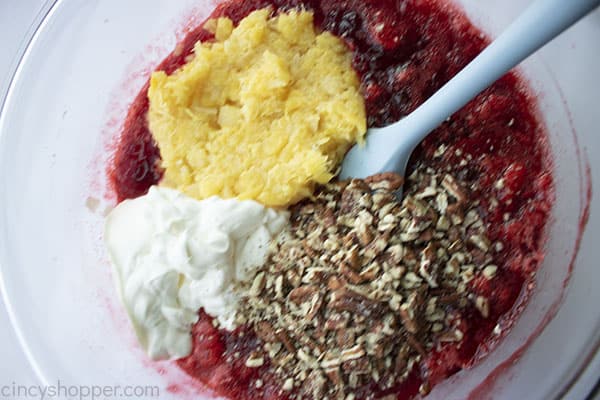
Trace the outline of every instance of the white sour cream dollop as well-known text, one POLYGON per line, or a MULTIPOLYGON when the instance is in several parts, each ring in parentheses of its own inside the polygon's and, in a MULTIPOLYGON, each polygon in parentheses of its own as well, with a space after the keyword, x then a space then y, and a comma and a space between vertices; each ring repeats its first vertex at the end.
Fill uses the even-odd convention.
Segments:
POLYGON ((288 224, 288 213, 267 208, 257 202, 213 197, 200 201, 190 198, 175 190, 153 186, 145 196, 122 202, 108 216, 105 229, 105 239, 116 279, 117 289, 142 346, 152 359, 178 359, 191 353, 191 328, 198 318, 197 313, 200 308, 217 319, 224 328, 233 329, 239 295, 235 289, 237 283, 248 280, 256 269, 266 261, 269 244, 288 224))

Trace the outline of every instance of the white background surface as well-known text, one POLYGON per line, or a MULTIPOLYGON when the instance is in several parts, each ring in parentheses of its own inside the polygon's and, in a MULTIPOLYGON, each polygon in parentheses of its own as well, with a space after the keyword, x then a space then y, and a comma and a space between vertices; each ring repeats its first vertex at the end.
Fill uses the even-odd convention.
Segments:
MULTIPOLYGON (((42 4, 43 0, 0 0, 0 93, 5 93, 9 78, 8 73, 16 59, 16 54, 21 46, 25 35, 42 4)), ((0 386, 13 384, 26 385, 37 384, 37 380, 21 349, 10 323, 2 298, 0 296, 0 386)))
MULTIPOLYGON (((17 51, 21 47, 24 36, 28 30, 43 1, 39 0, 0 0, 0 93, 4 93, 8 82, 8 72, 14 64, 17 51)), ((570 54, 566 57, 569 61, 555 67, 560 76, 566 76, 583 73, 595 80, 589 83, 598 89, 596 108, 600 103, 600 84, 598 74, 600 66, 583 62, 587 52, 600 52, 600 12, 597 11, 564 37, 558 39, 563 45, 570 44, 570 54), (574 37, 582 33, 598 38, 590 46, 581 46, 575 42, 574 37)), ((0 304, 0 386, 16 383, 20 385, 29 385, 38 383, 20 348, 12 328, 3 304, 0 304)), ((579 104, 577 93, 578 89, 575 87, 565 93, 573 111, 575 121, 591 122, 596 126, 600 126, 600 113, 590 113, 589 104, 579 104)), ((586 388, 591 386, 597 377, 592 374, 583 379, 580 389, 571 398, 583 398, 586 388)), ((597 149, 588 149, 589 158, 597 157, 597 149)), ((598 182, 598 171, 594 177, 596 193, 600 188, 598 182)), ((598 224, 598 213, 592 215, 591 224, 598 224)))

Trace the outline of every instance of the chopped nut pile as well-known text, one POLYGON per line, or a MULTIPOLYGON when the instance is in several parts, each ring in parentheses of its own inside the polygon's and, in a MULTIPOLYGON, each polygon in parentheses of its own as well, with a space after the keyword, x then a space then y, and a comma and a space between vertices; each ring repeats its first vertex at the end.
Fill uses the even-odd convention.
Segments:
MULTIPOLYGON (((417 169, 411 176, 410 188, 401 204, 396 195, 404 180, 396 174, 381 174, 367 179, 332 183, 318 189, 313 200, 292 207, 291 228, 275 242, 268 262, 256 275, 248 288, 238 316, 238 323, 251 325, 265 346, 245 361, 247 367, 269 366, 281 380, 282 390, 289 392, 289 398, 324 399, 353 399, 353 390, 366 385, 376 385, 380 392, 397 386, 429 352, 441 343, 462 341, 463 333, 459 328, 462 312, 468 307, 475 307, 485 319, 489 314, 488 299, 471 294, 468 283, 478 274, 492 280, 498 268, 492 264, 492 245, 485 235, 486 231, 475 205, 468 203, 468 191, 449 175, 438 176, 431 170, 417 169)), ((425 381, 420 390, 426 394, 429 385, 425 381)))

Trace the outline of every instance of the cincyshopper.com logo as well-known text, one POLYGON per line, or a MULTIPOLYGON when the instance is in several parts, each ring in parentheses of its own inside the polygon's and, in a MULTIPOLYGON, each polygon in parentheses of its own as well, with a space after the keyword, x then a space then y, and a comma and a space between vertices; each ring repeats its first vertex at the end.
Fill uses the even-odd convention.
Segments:
POLYGON ((59 380, 56 385, 50 385, 46 386, 38 385, 20 385, 14 382, 9 385, 0 385, 0 399, 21 400, 31 399, 40 400, 60 400, 64 399, 73 400, 110 400, 141 399, 145 400, 154 398, 158 399, 160 395, 160 390, 158 386, 121 385, 66 385, 59 380))

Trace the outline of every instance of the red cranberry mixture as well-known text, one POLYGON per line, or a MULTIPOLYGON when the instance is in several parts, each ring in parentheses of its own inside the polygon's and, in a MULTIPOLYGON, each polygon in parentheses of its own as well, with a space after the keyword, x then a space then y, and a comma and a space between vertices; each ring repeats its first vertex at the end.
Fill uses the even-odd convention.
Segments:
MULTIPOLYGON (((469 188, 472 204, 478 204, 478 211, 487 227, 489 241, 504 244, 496 253, 494 261, 499 267, 495 281, 475 278, 470 284, 473 292, 489 299, 489 316, 485 318, 475 312, 468 316, 461 344, 448 343, 429 355, 397 391, 399 399, 410 399, 416 394, 423 380, 433 385, 459 370, 469 366, 494 343, 494 329, 500 321, 503 327, 510 322, 506 316, 521 295, 526 294, 528 283, 543 257, 544 231, 553 202, 553 186, 550 157, 544 129, 537 117, 535 105, 518 76, 510 73, 473 101, 436 130, 415 152, 410 164, 451 174, 469 188)), ((397 120, 413 110, 461 69, 485 47, 487 40, 459 11, 438 0, 231 0, 218 6, 211 17, 227 16, 237 22, 254 10, 270 6, 277 12, 300 6, 314 11, 316 25, 345 39, 354 55, 353 66, 360 75, 370 126, 382 126, 397 120)), ((268 366, 248 369, 242 362, 227 363, 227 354, 249 355, 261 344, 247 327, 231 333, 215 328, 207 315, 202 313, 193 331, 194 349, 191 355, 179 361, 181 368, 222 395, 237 399, 268 398, 286 398, 269 376, 268 366), (253 383, 259 373, 264 384, 259 387, 253 383)), ((148 103, 145 87, 138 95, 129 111, 111 172, 111 179, 119 200, 140 196, 160 180, 162 173, 159 167, 160 154, 147 127, 146 114, 148 103)), ((162 62, 158 69, 171 73, 183 64, 197 40, 211 40, 211 35, 201 27, 189 34, 173 53, 162 62)))

